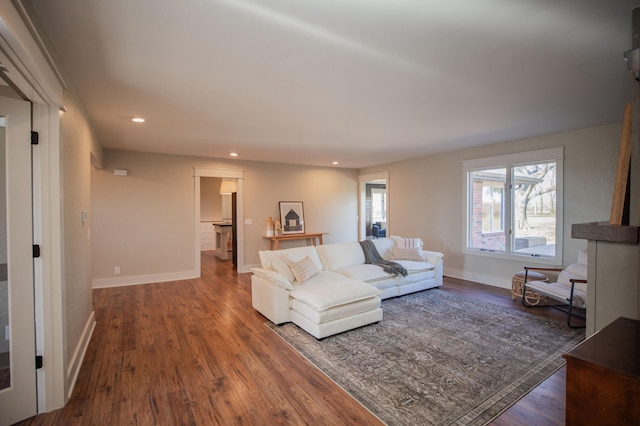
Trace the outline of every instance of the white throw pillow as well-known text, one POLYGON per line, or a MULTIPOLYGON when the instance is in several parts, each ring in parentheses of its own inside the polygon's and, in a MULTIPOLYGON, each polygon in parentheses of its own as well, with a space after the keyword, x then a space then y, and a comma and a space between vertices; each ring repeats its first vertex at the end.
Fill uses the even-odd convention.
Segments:
POLYGON ((295 280, 295 278, 289 266, 284 259, 287 256, 282 256, 271 261, 271 268, 286 278, 291 282, 295 280))
POLYGON ((587 250, 579 249, 578 260, 577 258, 577 263, 583 265, 588 265, 588 254, 587 250))
POLYGON ((569 271, 569 269, 572 269, 570 264, 570 266, 565 270, 561 271, 558 277, 557 282, 558 284, 562 284, 569 287, 571 286, 571 284, 570 280, 573 279, 577 279, 582 280, 586 279, 586 276, 579 275, 569 271))
POLYGON ((577 264, 572 264, 568 266, 564 269, 567 271, 582 278, 583 279, 587 279, 587 273, 588 269, 587 265, 579 263, 575 263, 577 264))
POLYGON ((299 283, 303 283, 315 275, 320 272, 316 265, 313 261, 309 256, 304 257, 302 260, 295 262, 286 256, 282 257, 282 259, 289 267, 295 279, 299 283))
POLYGON ((420 247, 393 247, 393 260, 403 260, 422 261, 426 260, 422 255, 420 247))
POLYGON ((423 244, 422 240, 419 238, 404 238, 396 236, 392 237, 392 238, 395 244, 395 246, 402 248, 413 248, 415 247, 422 248, 423 244))

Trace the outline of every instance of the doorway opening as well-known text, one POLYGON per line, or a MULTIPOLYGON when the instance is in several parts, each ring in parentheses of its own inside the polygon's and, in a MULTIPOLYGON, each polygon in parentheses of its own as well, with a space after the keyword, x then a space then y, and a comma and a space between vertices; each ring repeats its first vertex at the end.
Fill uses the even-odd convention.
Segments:
POLYGON ((359 202, 360 206, 360 224, 359 237, 361 240, 385 237, 389 235, 389 205, 388 201, 389 193, 389 179, 388 172, 376 173, 378 174, 363 175, 359 176, 360 188, 359 202))
POLYGON ((212 251, 218 260, 232 262, 236 266, 236 254, 233 242, 234 227, 238 225, 235 219, 234 198, 237 191, 237 179, 210 177, 202 177, 200 184, 200 222, 201 252, 212 251))
POLYGON ((197 276, 201 276, 201 256, 203 251, 212 251, 215 255, 217 261, 229 261, 237 271, 242 271, 244 267, 243 240, 243 227, 240 222, 243 217, 243 204, 242 200, 243 182, 243 170, 212 169, 194 168, 195 195, 195 267, 197 276))

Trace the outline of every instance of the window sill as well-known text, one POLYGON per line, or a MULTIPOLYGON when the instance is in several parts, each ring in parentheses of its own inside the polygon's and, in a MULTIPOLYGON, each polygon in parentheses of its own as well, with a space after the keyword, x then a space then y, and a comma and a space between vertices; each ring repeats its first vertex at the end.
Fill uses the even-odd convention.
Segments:
POLYGON ((474 249, 466 249, 462 251, 466 255, 470 255, 483 257, 518 262, 525 264, 537 264, 557 266, 562 266, 562 259, 558 259, 554 257, 543 256, 539 255, 509 253, 494 251, 474 249))

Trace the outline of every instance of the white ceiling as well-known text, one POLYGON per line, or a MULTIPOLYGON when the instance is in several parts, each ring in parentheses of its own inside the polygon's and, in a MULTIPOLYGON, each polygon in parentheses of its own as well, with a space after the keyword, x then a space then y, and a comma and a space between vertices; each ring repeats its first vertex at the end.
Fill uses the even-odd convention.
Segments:
POLYGON ((619 122, 633 82, 621 55, 631 47, 631 11, 637 0, 294 0, 30 0, 47 34, 67 84, 76 88, 103 147, 139 151, 228 158, 230 151, 239 152, 239 159, 327 166, 338 160, 341 167, 359 168, 445 151, 619 122), (144 116, 147 123, 135 125, 128 120, 133 116, 144 116))

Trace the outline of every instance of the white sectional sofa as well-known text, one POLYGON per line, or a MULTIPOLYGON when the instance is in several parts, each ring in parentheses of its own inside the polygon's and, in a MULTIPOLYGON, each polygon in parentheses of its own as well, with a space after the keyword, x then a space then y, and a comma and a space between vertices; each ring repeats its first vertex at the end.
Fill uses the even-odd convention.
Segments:
POLYGON ((252 269, 252 306, 276 325, 291 321, 318 339, 379 321, 382 317, 381 300, 435 287, 441 286, 443 277, 442 254, 417 248, 400 248, 403 239, 399 237, 371 240, 384 260, 392 260, 405 268, 408 275, 386 273, 379 265, 365 263, 365 255, 358 241, 316 246, 308 246, 274 251, 268 250, 260 251, 261 267, 252 269))

